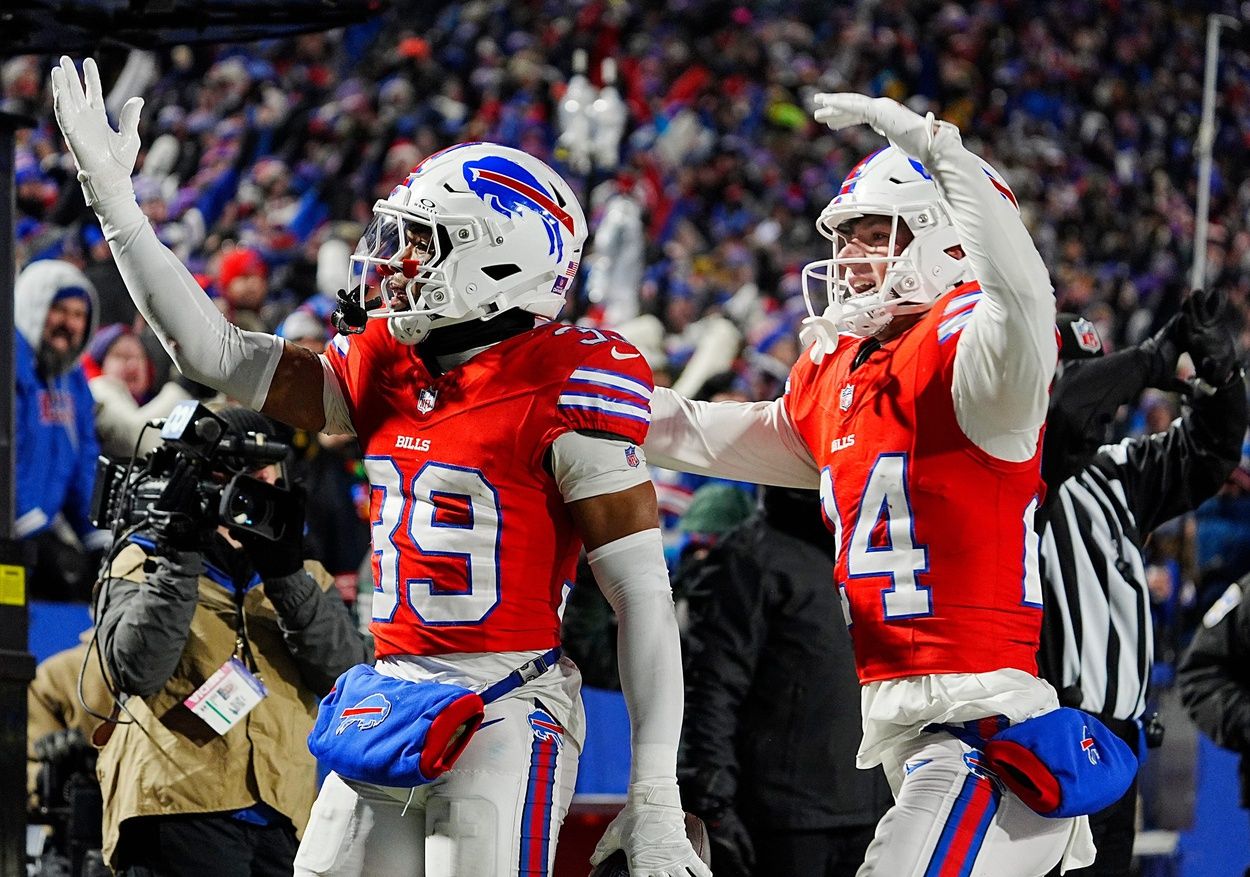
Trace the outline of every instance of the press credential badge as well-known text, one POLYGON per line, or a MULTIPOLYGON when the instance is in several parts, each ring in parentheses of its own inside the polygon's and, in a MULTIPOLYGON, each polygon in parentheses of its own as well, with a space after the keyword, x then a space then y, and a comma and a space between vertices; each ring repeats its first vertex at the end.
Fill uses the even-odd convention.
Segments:
POLYGON ((209 725, 218 735, 223 735, 242 720, 268 693, 263 683, 251 673, 237 657, 232 657, 183 702, 186 706, 209 725))

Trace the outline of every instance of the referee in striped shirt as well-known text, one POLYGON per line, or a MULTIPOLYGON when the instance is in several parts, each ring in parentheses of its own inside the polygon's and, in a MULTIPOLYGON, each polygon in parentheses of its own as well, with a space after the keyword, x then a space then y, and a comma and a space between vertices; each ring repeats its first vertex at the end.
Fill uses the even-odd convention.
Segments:
MULTIPOLYGON (((1222 293, 1195 291, 1186 299, 1180 312, 1144 343, 1106 356, 1092 323, 1069 314, 1059 316, 1060 359, 1047 420, 1042 469, 1048 495, 1037 516, 1045 603, 1040 662, 1042 675, 1059 690, 1061 703, 1093 712, 1137 751, 1142 739, 1141 725, 1153 657, 1153 630, 1142 548, 1153 528, 1193 508, 1215 493, 1238 462, 1247 422, 1246 392, 1222 293), (1132 402, 1147 387, 1177 389, 1176 364, 1182 350, 1193 359, 1197 379, 1185 388, 1191 397, 1189 409, 1165 431, 1103 446, 1111 416, 1121 404, 1132 402)), ((1120 801, 1090 819, 1099 855, 1094 865, 1071 875, 1129 875, 1131 866, 1137 781, 1120 801)))

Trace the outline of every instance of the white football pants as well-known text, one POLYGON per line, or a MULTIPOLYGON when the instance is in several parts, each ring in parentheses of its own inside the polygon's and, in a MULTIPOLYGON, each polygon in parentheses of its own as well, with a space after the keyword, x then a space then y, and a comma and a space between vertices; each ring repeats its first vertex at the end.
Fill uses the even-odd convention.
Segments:
POLYGON ((566 659, 538 679, 486 707, 484 721, 452 769, 430 784, 407 790, 346 781, 332 773, 326 780, 315 803, 295 861, 295 877, 358 877, 363 874, 393 877, 545 877, 552 871, 558 834, 573 795, 585 724, 580 697, 580 672, 566 659))
POLYGON ((897 751, 905 775, 896 793, 896 803, 880 821, 857 877, 1042 877, 1061 860, 1073 834, 1074 820, 1049 818, 1039 815, 981 770, 977 752, 945 732, 926 733, 897 751))

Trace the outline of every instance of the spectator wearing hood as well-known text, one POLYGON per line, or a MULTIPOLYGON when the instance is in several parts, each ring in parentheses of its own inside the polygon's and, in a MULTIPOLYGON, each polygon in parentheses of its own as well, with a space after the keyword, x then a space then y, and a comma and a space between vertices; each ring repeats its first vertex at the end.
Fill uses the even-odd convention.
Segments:
MULTIPOLYGON (((83 366, 95 405, 95 426, 102 452, 109 457, 125 459, 136 453, 136 445, 147 421, 166 416, 178 402, 192 395, 175 381, 168 381, 154 393, 155 369, 141 341, 127 325, 116 323, 104 327, 95 333, 83 356, 83 366)), ((159 430, 147 429, 137 450, 141 456, 159 445, 159 430)))
POLYGON ((19 274, 15 287, 15 383, 16 506, 15 537, 34 543, 35 557, 30 589, 32 597, 86 600, 94 571, 91 559, 107 545, 109 533, 94 529, 89 520, 96 459, 99 451, 94 429, 94 402, 79 358, 93 333, 97 311, 95 290, 83 273, 68 262, 49 260, 32 263, 19 274), (61 514, 79 543, 55 524, 61 514))

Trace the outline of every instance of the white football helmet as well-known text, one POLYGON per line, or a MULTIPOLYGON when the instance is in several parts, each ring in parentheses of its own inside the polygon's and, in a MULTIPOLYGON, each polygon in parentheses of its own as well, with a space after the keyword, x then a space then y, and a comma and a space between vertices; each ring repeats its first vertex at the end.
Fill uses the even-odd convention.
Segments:
POLYGON ((388 318, 391 332, 401 343, 416 344, 433 328, 492 317, 517 308, 553 320, 565 304, 565 295, 578 269, 587 232, 586 218, 570 186, 545 163, 519 150, 490 143, 465 143, 445 149, 423 160, 387 198, 376 202, 373 219, 351 257, 350 285, 370 318, 388 318))
MULTIPOLYGON (((962 244, 933 178, 920 163, 892 145, 863 158, 848 174, 838 193, 823 210, 816 224, 820 233, 833 242, 833 258, 808 263, 802 275, 805 302, 812 317, 830 321, 840 331, 866 337, 879 333, 896 315, 924 312, 943 294, 963 282, 974 279, 969 261, 952 249, 962 244), (848 240, 839 230, 846 222, 868 216, 884 216, 892 219, 887 255, 841 255, 848 240), (856 293, 848 279, 851 265, 882 264, 884 280, 874 288, 856 293), (915 237, 905 249, 893 256, 901 220, 915 237), (828 307, 818 313, 812 299, 820 291, 828 307)), ((982 161, 984 169, 996 186, 1014 203, 1014 199, 998 174, 982 161)))

